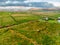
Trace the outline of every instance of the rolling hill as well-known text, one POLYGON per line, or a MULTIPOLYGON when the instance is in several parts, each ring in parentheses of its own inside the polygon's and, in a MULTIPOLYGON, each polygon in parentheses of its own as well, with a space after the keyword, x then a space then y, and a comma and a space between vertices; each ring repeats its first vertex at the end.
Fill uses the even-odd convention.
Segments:
POLYGON ((60 13, 55 13, 51 12, 47 13, 49 12, 38 12, 41 14, 36 13, 38 14, 35 14, 36 12, 34 14, 32 13, 33 14, 26 12, 0 12, 0 45, 60 45, 60 23, 57 22, 57 20, 51 20, 47 21, 40 19, 46 16, 56 19, 58 16, 59 18, 59 15, 60 13), (47 14, 49 15, 46 15, 47 14))

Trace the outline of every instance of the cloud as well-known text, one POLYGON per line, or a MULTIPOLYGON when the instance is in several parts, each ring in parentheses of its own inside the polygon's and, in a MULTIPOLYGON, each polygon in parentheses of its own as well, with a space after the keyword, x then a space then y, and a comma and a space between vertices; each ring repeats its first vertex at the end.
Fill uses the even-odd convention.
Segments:
POLYGON ((51 3, 55 6, 60 6, 60 0, 28 0, 25 2, 46 2, 51 3))
POLYGON ((36 1, 39 2, 37 1, 47 2, 51 1, 52 2, 60 2, 60 0, 0 0, 0 2, 11 1, 21 1, 19 2, 28 1, 32 2, 36 1))
POLYGON ((27 1, 25 0, 0 0, 0 2, 11 1, 27 1))
POLYGON ((51 3, 55 6, 60 6, 60 2, 48 2, 51 3))
POLYGON ((60 2, 60 0, 28 0, 26 1, 33 2, 60 2))
POLYGON ((5 4, 17 4, 21 2, 18 1, 6 1, 5 4))
POLYGON ((27 0, 0 0, 0 5, 12 4, 19 4, 27 0))
POLYGON ((0 5, 12 4, 20 4, 21 2, 21 5, 23 1, 25 3, 30 2, 48 2, 54 4, 56 6, 60 6, 60 0, 0 0, 0 5))
POLYGON ((11 3, 11 1, 7 1, 5 2, 6 4, 11 3))

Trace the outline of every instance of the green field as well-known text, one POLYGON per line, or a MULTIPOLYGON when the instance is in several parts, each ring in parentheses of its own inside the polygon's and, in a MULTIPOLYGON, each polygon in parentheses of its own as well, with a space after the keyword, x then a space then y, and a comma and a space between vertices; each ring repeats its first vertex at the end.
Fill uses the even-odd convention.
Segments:
POLYGON ((0 12, 0 45, 60 45, 60 23, 56 21, 58 20, 57 19, 60 15, 60 13, 56 12, 57 13, 53 12, 0 12), (45 17, 49 17, 50 19, 47 21, 42 19, 45 17), (51 20, 52 19, 54 20, 51 20))

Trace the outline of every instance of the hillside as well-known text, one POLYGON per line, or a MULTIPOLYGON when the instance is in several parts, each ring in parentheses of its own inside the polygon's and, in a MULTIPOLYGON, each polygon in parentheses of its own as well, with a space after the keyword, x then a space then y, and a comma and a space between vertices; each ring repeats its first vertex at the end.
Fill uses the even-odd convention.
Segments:
POLYGON ((55 20, 57 18, 57 16, 58 18, 60 13, 49 12, 49 13, 49 14, 48 13, 48 12, 39 12, 41 14, 39 14, 35 12, 32 13, 28 12, 0 12, 0 45, 60 45, 60 23, 57 22, 57 20, 55 20), (55 19, 53 20, 50 20, 46 21, 41 18, 45 17, 46 16, 51 17, 49 18, 53 18, 55 19), (47 15, 45 14, 48 14, 49 15, 47 15))

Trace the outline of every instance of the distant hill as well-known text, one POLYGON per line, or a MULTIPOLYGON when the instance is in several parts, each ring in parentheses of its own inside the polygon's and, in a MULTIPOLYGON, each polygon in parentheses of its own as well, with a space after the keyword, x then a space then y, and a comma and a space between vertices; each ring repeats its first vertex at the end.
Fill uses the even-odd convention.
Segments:
POLYGON ((29 11, 34 11, 38 12, 36 11, 41 12, 52 11, 57 12, 55 11, 60 12, 60 8, 56 7, 52 8, 30 8, 29 11))

